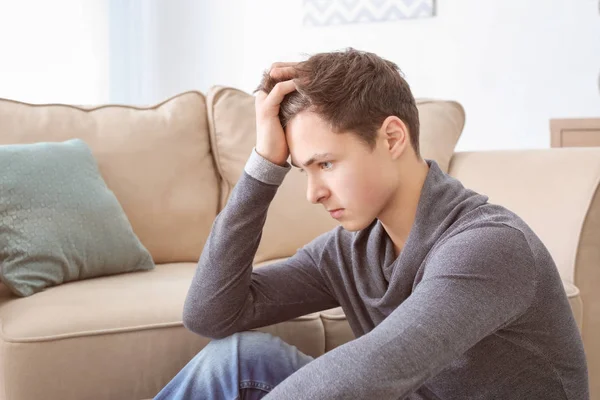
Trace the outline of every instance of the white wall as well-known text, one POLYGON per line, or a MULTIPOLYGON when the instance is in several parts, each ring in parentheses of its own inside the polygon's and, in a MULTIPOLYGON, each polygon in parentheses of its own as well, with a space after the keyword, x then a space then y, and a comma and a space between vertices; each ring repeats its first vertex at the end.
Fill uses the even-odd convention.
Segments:
POLYGON ((438 0, 437 16, 433 18, 384 23, 315 28, 302 26, 302 0, 169 0, 53 0, 0 0, 0 96, 31 102, 103 103, 109 101, 132 103, 152 103, 189 89, 206 90, 214 84, 230 85, 251 92, 257 84, 262 71, 276 60, 301 60, 304 54, 341 49, 349 46, 374 52, 396 62, 404 72, 416 96, 457 99, 467 110, 467 123, 458 150, 545 147, 549 145, 548 120, 553 117, 599 116, 600 112, 600 91, 597 84, 600 71, 600 21, 597 0, 438 0))
POLYGON ((315 28, 302 26, 302 0, 230 0, 210 1, 172 0, 168 3, 158 1, 160 21, 158 55, 160 69, 151 101, 191 88, 205 90, 215 84, 228 84, 251 92, 257 84, 262 71, 275 61, 302 59, 302 54, 341 49, 349 46, 374 52, 395 62, 401 67, 416 96, 455 99, 463 104, 467 113, 467 124, 458 150, 549 147, 549 119, 553 117, 600 116, 600 92, 598 86, 600 67, 600 19, 597 0, 438 0, 437 16, 433 18, 384 23, 315 28))
POLYGON ((82 104, 93 104, 106 102, 109 98, 108 35, 107 4, 105 0, 55 0, 51 1, 35 0, 0 0, 0 97, 35 103, 54 102, 62 102, 82 104))

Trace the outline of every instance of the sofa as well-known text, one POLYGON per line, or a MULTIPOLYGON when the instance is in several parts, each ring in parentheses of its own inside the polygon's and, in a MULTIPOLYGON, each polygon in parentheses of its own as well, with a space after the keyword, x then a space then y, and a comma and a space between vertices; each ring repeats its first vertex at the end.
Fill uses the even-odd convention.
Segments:
MULTIPOLYGON (((253 96, 231 87, 213 87, 205 94, 195 91, 184 92, 155 105, 139 107, 113 104, 86 106, 59 104, 30 104, 0 98, 0 144, 55 142, 79 137, 90 146, 103 178, 120 203, 137 236, 153 257, 155 269, 66 282, 26 297, 18 297, 0 283, 0 400, 148 399, 153 397, 210 339, 191 333, 182 324, 182 308, 197 262, 216 215, 223 208, 255 143, 253 96)), ((442 169, 470 188, 487 195, 493 203, 502 204, 520 215, 539 235, 556 261, 568 298, 583 338, 589 366, 592 399, 600 400, 600 288, 600 148, 584 148, 454 152, 465 123, 464 107, 452 100, 418 99, 423 157, 436 160, 442 169)), ((322 208, 308 203, 305 197, 305 175, 291 170, 270 207, 254 268, 288 257, 319 234, 333 228, 336 223, 322 208)), ((353 335, 339 307, 258 329, 277 335, 314 358, 353 339, 353 335)))

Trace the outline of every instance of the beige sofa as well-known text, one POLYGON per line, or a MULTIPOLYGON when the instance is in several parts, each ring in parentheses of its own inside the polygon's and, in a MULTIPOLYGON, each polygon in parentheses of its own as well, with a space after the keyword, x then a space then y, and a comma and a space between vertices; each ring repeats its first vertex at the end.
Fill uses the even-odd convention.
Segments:
MULTIPOLYGON (((156 270, 118 275, 68 283, 22 299, 14 296, 0 284, 0 400, 144 399, 153 397, 209 340, 186 331, 182 324, 182 306, 201 250, 216 215, 224 205, 241 172, 255 140, 252 96, 234 89, 214 87, 207 96, 197 92, 186 92, 151 108, 139 108, 109 105, 83 108, 65 105, 33 105, 0 99, 0 144, 66 140, 75 137, 83 138, 92 148, 104 178, 121 203, 142 243, 149 249, 157 265, 156 270)), ((600 293, 595 289, 600 286, 600 149, 557 149, 454 153, 465 120, 461 105, 447 101, 419 100, 423 156, 437 160, 441 167, 470 187, 490 196, 490 201, 505 205, 523 217, 541 237, 554 256, 583 336, 588 357, 593 398, 600 400, 600 293)), ((292 255, 298 248, 336 223, 321 208, 306 202, 304 176, 293 170, 287 177, 271 207, 255 262, 259 264, 292 255)), ((342 312, 336 308, 260 329, 283 338, 314 357, 354 338, 342 312)))

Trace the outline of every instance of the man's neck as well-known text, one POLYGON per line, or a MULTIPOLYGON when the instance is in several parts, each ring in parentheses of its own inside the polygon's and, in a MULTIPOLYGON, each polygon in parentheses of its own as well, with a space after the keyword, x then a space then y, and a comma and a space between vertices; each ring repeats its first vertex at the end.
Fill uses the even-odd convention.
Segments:
POLYGON ((415 220, 418 205, 423 187, 429 171, 429 166, 424 160, 419 159, 402 168, 403 174, 401 178, 401 183, 390 201, 378 218, 394 244, 395 254, 397 258, 405 244, 415 220))

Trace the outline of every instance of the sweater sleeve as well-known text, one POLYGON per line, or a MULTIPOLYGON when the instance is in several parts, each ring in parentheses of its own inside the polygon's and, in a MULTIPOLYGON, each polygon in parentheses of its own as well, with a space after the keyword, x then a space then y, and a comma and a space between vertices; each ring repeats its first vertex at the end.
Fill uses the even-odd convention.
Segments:
POLYGON ((426 262, 423 278, 416 286, 412 294, 372 331, 321 356, 293 374, 276 387, 266 398, 271 399, 346 399, 351 398, 404 399, 479 341, 516 319, 525 312, 532 302, 535 291, 536 275, 532 252, 524 236, 520 231, 507 227, 485 227, 462 232, 439 245, 426 262))
POLYGON ((303 315, 338 306, 337 302, 328 289, 319 269, 319 256, 322 252, 323 237, 318 238, 298 251, 291 257, 283 261, 253 270, 253 260, 259 245, 269 206, 290 167, 282 167, 271 163, 262 157, 254 150, 247 163, 244 171, 224 208, 216 218, 202 253, 185 302, 183 316, 184 326, 194 332, 210 338, 226 337, 234 333, 284 321, 303 315))

